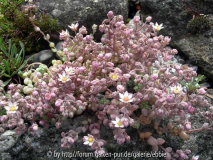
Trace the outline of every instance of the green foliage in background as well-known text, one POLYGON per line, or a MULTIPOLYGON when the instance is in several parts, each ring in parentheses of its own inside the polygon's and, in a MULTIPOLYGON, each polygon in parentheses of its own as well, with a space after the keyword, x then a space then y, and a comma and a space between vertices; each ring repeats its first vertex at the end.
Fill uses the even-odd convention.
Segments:
POLYGON ((4 40, 7 43, 10 38, 17 46, 19 43, 19 41, 21 41, 25 44, 26 50, 26 52, 34 51, 38 51, 44 48, 44 45, 42 45, 44 42, 42 37, 40 33, 34 31, 34 27, 32 25, 29 20, 29 17, 34 14, 35 14, 36 11, 37 20, 35 20, 35 24, 39 26, 44 33, 53 33, 60 30, 58 26, 58 21, 52 18, 48 15, 43 13, 37 13, 37 10, 33 13, 26 12, 22 5, 25 1, 26 0, 1 0, 0 5, 0 35, 4 40))
POLYGON ((193 17, 192 20, 189 21, 187 27, 190 32, 190 34, 196 34, 200 33, 210 27, 210 22, 207 16, 203 14, 205 10, 203 8, 205 0, 195 0, 191 1, 185 0, 180 1, 182 2, 183 6, 187 13, 193 17))
POLYGON ((191 81, 187 82, 185 81, 181 81, 181 84, 185 87, 186 87, 188 93, 193 93, 196 89, 200 88, 203 84, 198 84, 206 78, 204 75, 197 75, 199 76, 195 78, 194 76, 191 81))
POLYGON ((203 31, 210 27, 210 23, 206 16, 204 15, 200 15, 198 16, 197 16, 191 20, 189 22, 187 27, 192 33, 193 34, 201 33, 203 31))
POLYGON ((9 40, 9 42, 8 46, 5 45, 2 39, 0 39, 0 79, 3 79, 4 81, 4 85, 7 85, 12 79, 15 75, 17 76, 21 71, 21 69, 25 67, 27 63, 27 61, 24 61, 25 52, 25 48, 23 43, 21 42, 19 42, 20 45, 19 50, 16 46, 16 44, 12 44, 11 40, 9 40))

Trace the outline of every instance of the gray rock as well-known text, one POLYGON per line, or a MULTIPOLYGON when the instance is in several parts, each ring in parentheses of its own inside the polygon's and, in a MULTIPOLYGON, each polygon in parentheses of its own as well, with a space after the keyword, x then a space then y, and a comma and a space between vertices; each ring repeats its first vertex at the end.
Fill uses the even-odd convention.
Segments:
MULTIPOLYGON (((190 35, 191 31, 187 29, 188 22, 192 19, 192 15, 197 13, 190 12, 190 10, 195 10, 196 6, 192 1, 186 1, 184 3, 180 0, 175 1, 171 0, 143 0, 143 2, 141 3, 143 15, 147 16, 149 15, 153 17, 152 22, 158 22, 159 24, 163 23, 164 28, 160 32, 161 35, 173 37, 170 45, 174 48, 178 49, 185 57, 189 59, 189 63, 199 66, 199 71, 201 71, 201 74, 205 74, 208 78, 213 79, 213 49, 212 45, 213 41, 213 33, 212 29, 208 29, 204 32, 203 32, 198 35, 190 35), (188 10, 185 5, 188 4, 188 10), (192 8, 194 9, 190 9, 189 6, 192 8)), ((202 1, 199 7, 199 12, 206 15, 208 14, 208 18, 210 22, 211 27, 213 23, 213 9, 212 11, 213 5, 212 1, 202 1)))
POLYGON ((49 0, 37 0, 36 5, 38 9, 50 14, 51 15, 59 21, 59 25, 63 27, 65 29, 72 23, 79 22, 80 26, 84 25, 86 27, 92 31, 91 27, 94 23, 99 25, 107 16, 108 11, 112 10, 116 16, 117 14, 122 15, 123 15, 125 19, 127 19, 128 13, 128 0, 75 0, 53 0, 55 1, 49 0))
POLYGON ((9 149, 14 146, 17 141, 18 136, 16 135, 14 131, 9 130, 7 131, 2 134, 1 133, 0 140, 0 152, 4 152, 8 150, 9 149))
MULTIPOLYGON (((72 146, 69 150, 60 148, 61 142, 61 132, 67 132, 71 129, 75 130, 77 127, 82 126, 82 121, 84 121, 90 117, 92 119, 95 115, 87 114, 82 114, 84 115, 77 116, 73 119, 67 119, 60 129, 57 130, 55 127, 51 127, 48 129, 39 129, 36 136, 34 137, 28 133, 26 133, 18 140, 14 146, 7 150, 7 152, 1 153, 1 158, 6 154, 11 156, 13 160, 26 160, 24 159, 43 160, 58 159, 62 160, 71 158, 75 160, 85 160, 83 159, 90 160, 96 159, 93 157, 87 157, 83 158, 77 157, 68 157, 75 152, 84 153, 93 153, 94 151, 90 149, 90 147, 83 145, 83 141, 82 139, 85 134, 86 136, 88 132, 79 134, 79 138, 72 146), (60 152, 60 156, 58 155, 60 152), (56 157, 59 156, 59 158, 56 157)), ((189 149, 193 152, 188 156, 191 157, 194 155, 199 155, 205 159, 210 160, 213 155, 212 151, 213 149, 213 145, 211 140, 213 137, 212 131, 206 132, 200 132, 190 133, 190 140, 186 141, 181 140, 179 137, 173 137, 168 134, 164 134, 160 136, 149 126, 142 126, 138 129, 141 131, 150 131, 154 133, 153 135, 156 139, 160 137, 166 140, 164 147, 172 147, 174 152, 178 149, 189 149)), ((131 138, 131 142, 120 145, 119 146, 113 137, 112 129, 106 126, 101 126, 101 138, 107 141, 107 143, 104 147, 107 153, 114 153, 137 152, 151 152, 151 147, 140 139, 137 130, 132 128, 127 128, 127 133, 131 138)), ((203 121, 202 118, 193 117, 192 121, 196 128, 201 126, 203 121)), ((145 159, 150 160, 156 160, 160 158, 152 158, 154 157, 145 159)), ((118 157, 114 160, 120 160, 124 159, 123 157, 118 157)), ((131 158, 124 158, 125 160, 129 160, 133 159, 132 156, 131 158)), ((101 158, 104 159, 113 159, 113 157, 109 158, 101 158)), ((138 160, 142 158, 134 158, 138 160)))
POLYGON ((61 41, 57 43, 55 48, 58 50, 62 50, 62 46, 61 46, 63 42, 64 41, 61 41))
POLYGON ((202 70, 202 74, 205 74, 208 78, 213 79, 213 36, 213 32, 210 30, 205 33, 198 35, 193 35, 187 38, 183 38, 179 40, 175 41, 173 41, 172 45, 180 51, 185 54, 190 61, 192 63, 199 66, 202 70))
POLYGON ((39 62, 47 65, 52 62, 51 61, 53 58, 54 60, 54 53, 50 50, 43 50, 38 53, 34 55, 36 56, 32 59, 32 63, 35 62, 39 62))
POLYGON ((8 153, 1 153, 0 158, 2 160, 12 160, 12 158, 10 154, 8 153))
MULTIPOLYGON (((191 5, 188 5, 188 11, 186 8, 184 3, 180 0, 143 0, 141 3, 141 10, 143 14, 148 16, 148 15, 153 17, 152 21, 154 22, 163 23, 164 29, 163 29, 159 32, 163 35, 172 37, 172 41, 178 39, 185 37, 187 37, 188 33, 187 27, 188 21, 192 19, 193 14, 194 13, 190 12, 189 6, 194 8, 193 2, 191 1, 186 1, 186 3, 191 5)), ((199 9, 200 13, 207 14, 213 13, 213 5, 212 1, 206 0, 201 2, 203 3, 202 4, 199 9)), ((192 9, 195 10, 195 9, 196 8, 192 9)))

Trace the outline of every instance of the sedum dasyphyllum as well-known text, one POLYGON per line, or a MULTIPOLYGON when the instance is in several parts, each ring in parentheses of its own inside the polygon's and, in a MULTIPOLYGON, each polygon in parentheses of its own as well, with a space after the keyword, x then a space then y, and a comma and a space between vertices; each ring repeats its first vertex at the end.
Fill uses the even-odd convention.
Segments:
MULTIPOLYGON (((39 125, 48 128, 51 122, 58 128, 63 124, 64 119, 71 118, 82 113, 87 110, 91 110, 95 113, 96 118, 82 122, 83 127, 76 128, 76 131, 71 130, 67 133, 62 133, 62 147, 67 148, 77 140, 79 132, 90 132, 83 139, 85 145, 91 146, 97 154, 104 154, 104 145, 107 142, 100 137, 100 127, 102 124, 108 126, 113 130, 114 138, 119 145, 132 140, 125 129, 130 126, 138 128, 145 125, 152 125, 159 135, 168 132, 172 135, 178 136, 185 141, 189 138, 188 132, 208 130, 212 125, 210 122, 212 118, 213 108, 204 98, 205 90, 201 87, 189 92, 187 87, 183 86, 182 82, 186 83, 191 81, 197 77, 197 73, 191 68, 186 66, 182 66, 173 60, 173 56, 177 54, 177 50, 168 48, 167 46, 172 38, 158 35, 158 31, 163 28, 162 25, 155 24, 151 22, 151 17, 147 17, 144 23, 136 15, 130 25, 125 24, 121 15, 115 17, 111 10, 107 15, 108 16, 99 27, 100 32, 104 32, 100 42, 95 42, 93 37, 87 34, 87 29, 83 26, 78 29, 78 24, 74 24, 68 27, 77 34, 74 37, 69 35, 69 30, 60 32, 60 38, 64 41, 62 45, 63 51, 58 51, 54 50, 62 60, 53 60, 52 64, 49 68, 41 65, 38 69, 26 72, 25 77, 25 86, 20 85, 10 84, 7 93, 10 96, 0 95, 1 105, 3 107, 16 102, 18 107, 15 113, 1 116, 1 122, 0 126, 3 133, 5 129, 15 129, 18 134, 27 130, 35 134, 39 125), (196 114, 203 115, 207 122, 198 129, 193 129, 190 119, 190 117, 196 114), (32 125, 29 127, 25 126, 24 121, 30 121, 32 125), (133 112, 140 110, 140 116, 136 117, 133 112), (162 125, 163 120, 167 120, 168 124, 162 125)), ((165 141, 160 138, 156 139, 152 136, 148 138, 148 142, 154 150, 160 149, 168 153, 166 159, 172 159, 172 157, 187 158, 185 152, 181 151, 174 153, 170 147, 164 148, 163 145, 165 141)))

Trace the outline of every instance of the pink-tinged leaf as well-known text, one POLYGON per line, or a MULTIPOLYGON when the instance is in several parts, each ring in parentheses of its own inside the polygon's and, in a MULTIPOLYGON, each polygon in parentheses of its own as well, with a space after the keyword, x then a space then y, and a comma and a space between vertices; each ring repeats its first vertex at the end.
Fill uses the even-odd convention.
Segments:
POLYGON ((171 154, 167 152, 166 155, 166 160, 171 160, 171 154))
POLYGON ((165 142, 166 141, 161 138, 157 138, 158 145, 161 145, 165 143, 165 142))
POLYGON ((159 148, 156 144, 156 146, 152 146, 152 151, 158 151, 158 147, 159 148))
POLYGON ((91 134, 96 135, 100 133, 100 131, 99 130, 95 128, 95 130, 94 128, 91 132, 91 134))
POLYGON ((62 137, 65 137, 65 133, 63 131, 61 134, 62 137))
POLYGON ((166 153, 167 151, 168 153, 172 151, 172 148, 171 147, 167 147, 166 149, 166 153))
POLYGON ((152 146, 157 146, 158 144, 157 140, 156 140, 154 137, 150 136, 147 142, 152 146))
POLYGON ((87 130, 87 128, 86 127, 82 127, 81 129, 84 134, 87 130))

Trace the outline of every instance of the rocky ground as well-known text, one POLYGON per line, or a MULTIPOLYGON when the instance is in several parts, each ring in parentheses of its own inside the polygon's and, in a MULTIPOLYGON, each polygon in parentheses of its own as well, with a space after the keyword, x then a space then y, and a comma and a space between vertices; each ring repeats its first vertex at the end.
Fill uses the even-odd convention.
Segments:
MULTIPOLYGON (((184 9, 181 0, 174 1, 172 0, 143 0, 141 5, 142 13, 145 16, 151 15, 153 18, 153 22, 164 23, 164 28, 161 33, 163 35, 167 35, 172 37, 171 47, 179 50, 180 54, 186 58, 182 63, 189 63, 192 65, 197 65, 201 73, 205 74, 209 79, 213 79, 213 47, 212 49, 213 35, 212 28, 208 29, 200 34, 187 36, 190 32, 186 29, 188 23, 192 18, 191 14, 184 9)), ((85 152, 93 152, 89 148, 82 144, 83 133, 78 136, 80 137, 70 150, 65 150, 60 148, 61 132, 66 132, 70 129, 74 129, 82 125, 81 122, 89 117, 84 114, 73 119, 68 119, 64 125, 58 131, 53 127, 47 130, 45 129, 40 129, 37 136, 35 137, 27 133, 17 136, 16 136, 12 130, 0 136, 0 159, 5 160, 24 160, 30 159, 37 160, 60 159, 74 159, 72 160, 85 159, 90 160, 96 158, 67 158, 60 156, 60 158, 54 157, 54 151, 58 153, 66 152, 73 153, 74 151, 85 152)), ((106 19, 106 14, 109 10, 113 10, 115 14, 120 14, 127 18, 128 12, 128 0, 122 0, 111 1, 105 0, 55 0, 54 2, 49 0, 37 0, 36 3, 40 10, 44 10, 59 20, 60 24, 65 28, 72 23, 77 22, 89 28, 94 24, 100 24, 105 17, 106 19)), ((166 134, 162 136, 166 141, 165 146, 169 146, 173 148, 173 150, 180 149, 191 149, 193 153, 189 155, 200 155, 200 160, 211 160, 213 157, 213 131, 208 131, 206 132, 199 132, 190 134, 190 140, 184 142, 177 137, 172 137, 166 134)), ((112 131, 110 128, 103 126, 101 129, 101 136, 108 142, 105 147, 106 151, 109 153, 118 152, 116 153, 133 152, 139 152, 152 151, 149 145, 140 139, 136 129, 127 128, 127 132, 132 138, 129 144, 118 145, 115 140, 114 142, 112 131)), ((49 50, 45 50, 36 54, 32 62, 41 62, 47 64, 49 64, 54 57, 54 54, 49 50)), ((204 14, 209 14, 209 19, 212 25, 212 13, 213 3, 210 1, 204 1, 203 8, 204 14)), ((202 124, 203 119, 198 117, 193 117, 193 123, 199 128, 202 124)), ((149 130, 149 127, 141 127, 139 131, 149 130)), ((213 90, 209 88, 208 93, 213 95, 213 90)), ((159 159, 161 158, 145 158, 150 160, 159 159)), ((116 160, 125 159, 123 158, 116 158, 116 160)), ((213 104, 212 100, 209 97, 208 99, 213 104)), ((158 137, 158 135, 154 133, 154 137, 158 137)), ((92 119, 94 115, 90 115, 92 119)), ((100 37, 97 32, 97 37, 100 37)))

